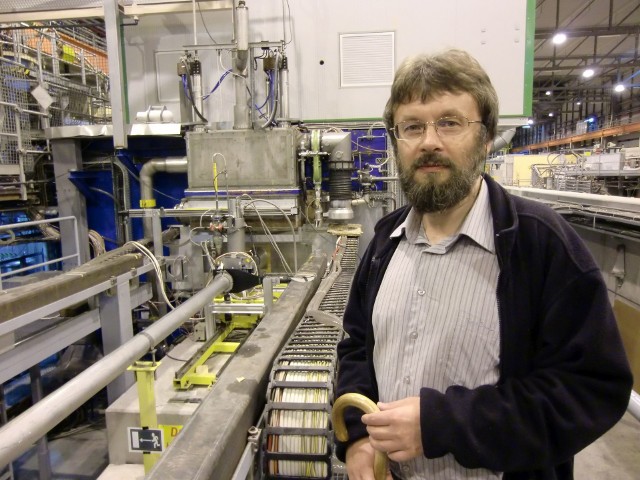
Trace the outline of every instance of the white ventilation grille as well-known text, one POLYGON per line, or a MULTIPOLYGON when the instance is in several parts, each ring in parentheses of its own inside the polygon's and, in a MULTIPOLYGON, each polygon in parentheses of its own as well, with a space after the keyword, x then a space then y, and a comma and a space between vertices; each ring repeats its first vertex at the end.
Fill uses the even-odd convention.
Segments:
POLYGON ((387 86, 392 84, 394 72, 394 32, 376 33, 340 34, 340 43, 341 87, 387 86))

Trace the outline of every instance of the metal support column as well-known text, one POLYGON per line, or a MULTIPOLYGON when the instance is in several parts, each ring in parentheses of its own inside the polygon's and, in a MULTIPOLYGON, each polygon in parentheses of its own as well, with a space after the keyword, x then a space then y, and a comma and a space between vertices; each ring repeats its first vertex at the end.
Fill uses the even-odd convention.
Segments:
MULTIPOLYGON (((82 166, 81 146, 78 141, 71 139, 56 139, 51 142, 58 203, 59 217, 73 216, 77 219, 78 237, 80 241, 78 248, 81 263, 87 262, 90 258, 88 236, 88 228, 85 198, 69 179, 69 172, 74 169, 81 170, 82 166)), ((62 256, 74 255, 76 251, 76 233, 71 222, 63 222, 60 226, 62 256)), ((69 260, 63 262, 63 270, 67 271, 78 266, 77 262, 69 260)))
MULTIPOLYGON (((52 476, 52 473, 49 454, 48 442, 45 434, 44 436, 37 441, 37 454, 39 474, 39 480, 51 480, 52 476)), ((40 367, 36 364, 29 369, 31 383, 32 401, 34 405, 41 401, 43 397, 42 381, 40 367)))
POLYGON ((127 137, 127 133, 125 129, 128 118, 128 109, 125 85, 124 80, 124 68, 122 32, 121 28, 122 18, 118 0, 104 0, 104 17, 106 34, 109 75, 110 95, 112 115, 113 133, 113 143, 116 150, 128 148, 127 137))
MULTIPOLYGON (((116 284, 110 293, 100 295, 100 304, 99 308, 102 333, 103 349, 104 355, 108 355, 133 337, 132 306, 129 281, 126 280, 116 284)), ((108 401, 110 405, 129 388, 133 385, 134 381, 132 372, 125 372, 107 386, 108 401)))
MULTIPOLYGON (((0 383, 0 426, 4 425, 8 422, 7 407, 5 401, 4 388, 4 384, 0 383)), ((6 466, 0 467, 0 480, 14 480, 13 469, 13 463, 9 462, 6 466)))

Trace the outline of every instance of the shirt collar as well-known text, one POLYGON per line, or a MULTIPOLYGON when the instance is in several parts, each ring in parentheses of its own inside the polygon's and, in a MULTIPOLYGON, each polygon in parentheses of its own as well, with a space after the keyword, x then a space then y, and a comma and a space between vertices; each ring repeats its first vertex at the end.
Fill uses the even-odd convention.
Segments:
MULTIPOLYGON (((490 252, 495 254, 495 245, 493 231, 493 220, 489 201, 488 188, 483 178, 482 180, 480 190, 476 199, 471 209, 462 224, 458 235, 464 235, 468 237, 480 246, 490 252)), ((404 221, 390 234, 390 238, 396 238, 404 235, 409 243, 426 243, 422 226, 421 216, 417 212, 412 207, 404 221)))

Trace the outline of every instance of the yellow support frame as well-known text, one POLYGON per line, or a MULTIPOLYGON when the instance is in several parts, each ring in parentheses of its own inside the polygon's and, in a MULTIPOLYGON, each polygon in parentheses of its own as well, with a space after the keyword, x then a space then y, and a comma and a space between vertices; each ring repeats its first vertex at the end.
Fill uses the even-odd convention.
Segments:
POLYGON ((241 344, 237 342, 227 342, 225 340, 234 329, 249 329, 254 327, 259 319, 259 315, 233 315, 233 319, 215 339, 211 343, 210 345, 185 373, 179 378, 174 378, 173 382, 176 389, 187 389, 194 385, 205 386, 211 386, 217 379, 217 374, 208 372, 202 372, 200 368, 214 353, 224 353, 229 354, 234 353, 241 344))
MULTIPOLYGON (((139 400, 140 418, 140 426, 143 428, 158 429, 154 384, 155 382, 155 373, 161 362, 137 361, 127 369, 135 373, 139 400)), ((155 464, 160 456, 160 453, 143 452, 143 460, 145 475, 149 472, 155 464)))

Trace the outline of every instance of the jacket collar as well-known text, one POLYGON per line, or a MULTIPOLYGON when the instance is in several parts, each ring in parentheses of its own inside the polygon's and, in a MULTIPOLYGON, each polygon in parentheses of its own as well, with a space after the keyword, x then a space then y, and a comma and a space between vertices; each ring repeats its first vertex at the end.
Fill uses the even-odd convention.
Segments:
MULTIPOLYGON (((483 173, 483 177, 488 188, 490 205, 494 224, 496 250, 501 269, 509 257, 515 238, 515 233, 518 227, 518 218, 512 197, 508 192, 487 174, 483 173)), ((375 227, 377 238, 381 239, 381 244, 377 245, 375 256, 378 258, 385 255, 391 249, 395 249, 399 241, 399 237, 389 239, 392 232, 402 225, 410 210, 410 206, 403 206, 381 219, 375 227)))

